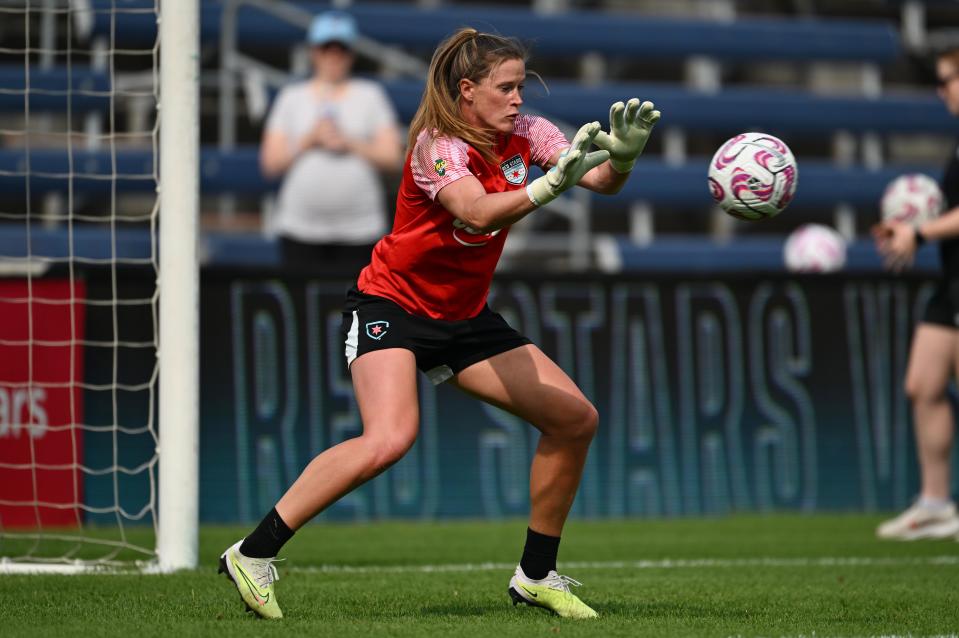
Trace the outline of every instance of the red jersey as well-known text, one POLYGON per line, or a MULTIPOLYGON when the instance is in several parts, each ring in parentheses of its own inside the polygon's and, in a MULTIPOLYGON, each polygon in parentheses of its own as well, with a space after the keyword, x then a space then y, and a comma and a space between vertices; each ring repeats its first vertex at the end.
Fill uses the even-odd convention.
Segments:
POLYGON ((358 287, 361 292, 390 299, 414 315, 451 321, 467 319, 478 314, 485 305, 494 270, 502 252, 508 228, 484 234, 467 226, 443 207, 436 198, 442 187, 469 175, 479 179, 488 194, 526 188, 528 166, 535 164, 544 168, 556 152, 571 145, 553 123, 537 116, 521 115, 516 118, 513 133, 501 140, 496 149, 497 161, 491 164, 475 149, 458 138, 436 137, 422 131, 404 165, 392 232, 376 243, 370 264, 359 274, 358 287))

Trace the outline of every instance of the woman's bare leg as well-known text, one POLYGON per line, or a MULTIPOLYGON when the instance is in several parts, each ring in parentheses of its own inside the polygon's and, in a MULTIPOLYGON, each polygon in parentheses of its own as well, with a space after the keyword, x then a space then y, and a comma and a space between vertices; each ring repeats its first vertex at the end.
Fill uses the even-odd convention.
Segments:
POLYGON ((417 384, 417 371, 413 354, 406 349, 386 349, 367 353, 356 359, 351 366, 354 389, 363 424, 363 435, 342 442, 326 450, 313 459, 276 505, 277 512, 292 530, 296 530, 317 514, 343 496, 376 476, 400 459, 413 444, 417 435, 419 418, 417 384))
POLYGON ((465 369, 454 378, 453 383, 471 395, 505 410, 534 425, 541 433, 530 471, 530 528, 545 535, 560 536, 579 485, 589 446, 598 425, 598 415, 594 407, 564 371, 535 346, 527 345, 500 354, 465 369))

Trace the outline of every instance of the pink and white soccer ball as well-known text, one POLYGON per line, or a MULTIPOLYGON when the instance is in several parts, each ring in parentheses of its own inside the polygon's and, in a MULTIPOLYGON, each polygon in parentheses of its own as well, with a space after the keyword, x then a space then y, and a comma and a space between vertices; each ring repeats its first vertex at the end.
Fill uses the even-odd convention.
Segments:
POLYGON ((786 267, 790 272, 813 273, 821 273, 834 272, 842 269, 846 261, 846 242, 838 232, 830 227, 818 224, 805 224, 793 231, 787 238, 784 248, 784 259, 786 267))
POLYGON ((880 203, 881 216, 883 221, 894 221, 912 224, 917 226, 936 217, 942 212, 944 205, 944 197, 937 182, 932 178, 924 174, 917 173, 901 175, 890 182, 885 190, 880 203))
POLYGON ((735 136, 726 141, 715 153, 709 165, 708 181, 712 197, 725 212, 740 219, 752 221, 774 217, 784 210, 793 199, 798 182, 798 167, 794 155, 785 143, 777 137, 765 133, 747 132, 735 136))

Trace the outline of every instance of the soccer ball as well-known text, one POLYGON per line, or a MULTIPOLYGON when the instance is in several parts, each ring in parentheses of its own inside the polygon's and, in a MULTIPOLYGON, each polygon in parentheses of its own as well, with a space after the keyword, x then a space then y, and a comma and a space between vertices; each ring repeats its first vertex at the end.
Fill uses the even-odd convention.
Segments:
POLYGON ((788 236, 784 246, 784 259, 786 267, 790 272, 816 273, 834 272, 840 270, 845 265, 846 257, 846 243, 840 234, 830 227, 818 224, 806 224, 799 227, 788 236))
POLYGON ((880 204, 881 215, 882 221, 891 221, 907 223, 917 226, 938 216, 943 210, 944 198, 937 182, 927 175, 917 173, 901 175, 890 182, 883 193, 880 204))
POLYGON ((752 221, 773 217, 782 212, 793 198, 798 181, 798 169, 794 155, 782 140, 764 133, 746 132, 735 136, 724 143, 714 155, 709 165, 708 181, 712 197, 725 212, 740 219, 752 221))

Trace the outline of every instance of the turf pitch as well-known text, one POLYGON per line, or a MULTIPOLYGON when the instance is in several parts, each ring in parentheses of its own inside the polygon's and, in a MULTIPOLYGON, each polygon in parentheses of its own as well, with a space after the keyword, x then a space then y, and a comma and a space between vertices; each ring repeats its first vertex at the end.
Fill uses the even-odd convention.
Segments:
POLYGON ((245 527, 202 527, 199 570, 173 575, 0 575, 0 635, 9 636, 294 636, 817 636, 956 636, 959 632, 959 543, 950 540, 903 543, 879 542, 872 533, 880 517, 856 515, 770 515, 691 519, 569 522, 560 551, 560 571, 584 583, 575 592, 602 615, 597 621, 570 621, 548 615, 544 610, 511 606, 505 589, 524 541, 525 521, 339 524, 314 523, 301 530, 284 550, 276 596, 287 618, 277 622, 259 621, 245 611, 231 583, 215 573, 218 553, 249 530, 245 527))

